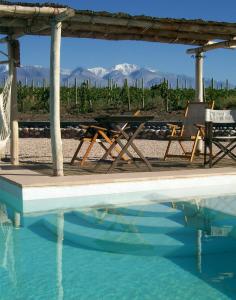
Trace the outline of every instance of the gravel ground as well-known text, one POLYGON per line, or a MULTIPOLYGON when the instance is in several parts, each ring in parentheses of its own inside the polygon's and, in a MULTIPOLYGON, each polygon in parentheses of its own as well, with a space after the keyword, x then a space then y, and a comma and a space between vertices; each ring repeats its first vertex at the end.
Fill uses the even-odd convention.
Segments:
MULTIPOLYGON (((50 139, 44 138, 27 138, 19 139, 20 162, 39 162, 46 163, 51 162, 51 150, 50 139)), ((167 143, 166 141, 144 140, 136 140, 135 143, 140 150, 141 150, 145 157, 154 158, 163 158, 166 149, 167 143)), ((63 142, 63 146, 64 162, 69 162, 71 159, 76 149, 79 142, 78 140, 64 139, 63 142)), ((100 158, 104 154, 104 150, 96 143, 90 154, 89 159, 95 159, 100 158)), ((181 154, 181 150, 178 144, 174 142, 171 152, 175 154, 181 154)), ((85 152, 86 148, 88 144, 84 144, 82 148, 80 154, 80 158, 85 152)), ((6 154, 9 155, 9 144, 6 150, 6 154)), ((186 147, 189 148, 189 144, 186 144, 186 147)))

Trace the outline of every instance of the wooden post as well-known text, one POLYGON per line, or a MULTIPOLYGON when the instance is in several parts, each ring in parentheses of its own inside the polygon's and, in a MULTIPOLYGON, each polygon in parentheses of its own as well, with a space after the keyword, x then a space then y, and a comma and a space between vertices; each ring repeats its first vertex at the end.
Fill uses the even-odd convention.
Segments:
POLYGON ((51 24, 51 44, 50 67, 50 117, 51 139, 52 156, 53 168, 53 174, 56 176, 63 176, 63 160, 62 145, 60 125, 60 57, 61 35, 61 31, 62 23, 55 20, 53 20, 51 24))
POLYGON ((203 54, 201 53, 197 53, 195 56, 196 61, 195 68, 195 100, 199 102, 203 102, 203 54))
MULTIPOLYGON (((199 102, 203 102, 203 54, 201 53, 197 53, 195 56, 196 61, 195 66, 195 101, 199 102)), ((198 152, 201 153, 203 150, 203 145, 202 141, 199 141, 197 147, 198 152)))
POLYGON ((16 49, 18 46, 18 41, 14 40, 10 40, 8 43, 8 50, 10 63, 9 64, 9 74, 13 76, 12 82, 11 101, 11 120, 10 124, 11 130, 11 140, 10 147, 11 161, 12 165, 19 165, 19 149, 18 118, 17 97, 17 81, 16 64, 15 57, 16 49))

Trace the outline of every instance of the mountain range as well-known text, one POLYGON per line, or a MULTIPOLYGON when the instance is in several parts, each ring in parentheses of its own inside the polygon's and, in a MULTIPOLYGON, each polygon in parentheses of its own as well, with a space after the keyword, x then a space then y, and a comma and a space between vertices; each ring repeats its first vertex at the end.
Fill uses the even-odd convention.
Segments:
MULTIPOLYGON (((100 87, 107 86, 109 81, 121 87, 124 83, 125 79, 127 79, 129 85, 137 85, 141 87, 143 81, 144 87, 150 87, 163 81, 164 79, 168 81, 169 85, 173 88, 180 87, 194 87, 195 83, 194 78, 183 74, 177 74, 159 71, 154 69, 141 67, 134 64, 122 63, 124 64, 118 64, 110 68, 99 67, 89 68, 78 67, 72 70, 66 69, 61 69, 61 84, 68 86, 73 86, 76 80, 79 85, 85 81, 89 81, 91 85, 95 85, 100 87)), ((17 71, 17 77, 23 84, 30 85, 33 83, 34 85, 41 86, 49 82, 49 78, 50 72, 49 68, 35 65, 31 66, 21 66, 17 71)), ((0 82, 3 82, 8 73, 8 69, 7 65, 0 65, 0 82)), ((226 82, 220 81, 214 81, 215 87, 225 86, 226 82)), ((205 79, 205 87, 209 86, 211 83, 211 79, 205 79)), ((233 87, 232 83, 227 86, 233 87)))

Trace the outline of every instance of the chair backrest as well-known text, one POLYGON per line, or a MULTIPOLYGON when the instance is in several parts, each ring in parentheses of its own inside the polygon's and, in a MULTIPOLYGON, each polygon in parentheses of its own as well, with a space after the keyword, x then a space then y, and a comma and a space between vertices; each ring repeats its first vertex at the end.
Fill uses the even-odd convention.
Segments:
POLYGON ((236 123, 236 110, 220 110, 206 109, 205 116, 205 121, 208 122, 223 124, 231 124, 236 123))
MULTIPOLYGON (((195 124, 199 124, 204 125, 205 123, 205 111, 208 107, 209 109, 209 104, 205 102, 189 102, 186 109, 185 113, 185 117, 183 123, 182 131, 181 132, 181 136, 185 137, 196 136, 198 129, 195 125, 195 124)), ((210 108, 213 108, 214 103, 212 103, 211 105, 210 103, 210 108)))
MULTIPOLYGON (((127 115, 138 116, 139 116, 141 112, 142 111, 138 110, 133 113, 126 113, 127 115)), ((129 123, 122 123, 124 124, 120 124, 120 127, 123 131, 125 129, 128 124, 129 123)))

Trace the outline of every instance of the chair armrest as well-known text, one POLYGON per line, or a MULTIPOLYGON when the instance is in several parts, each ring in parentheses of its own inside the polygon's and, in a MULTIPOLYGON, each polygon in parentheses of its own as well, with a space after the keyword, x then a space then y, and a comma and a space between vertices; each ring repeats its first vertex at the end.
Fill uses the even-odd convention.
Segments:
POLYGON ((176 124, 174 124, 168 123, 167 125, 171 131, 170 137, 171 136, 178 136, 179 135, 177 131, 177 130, 181 130, 182 126, 180 126, 176 124))
POLYGON ((199 124, 194 124, 198 129, 199 131, 200 129, 201 136, 204 137, 205 137, 205 125, 199 124))
POLYGON ((107 131, 109 129, 106 128, 94 125, 90 125, 89 128, 91 128, 99 130, 107 131))
POLYGON ((177 128, 181 129, 183 127, 176 124, 168 123, 166 125, 169 127, 176 128, 177 130, 177 128))
POLYGON ((85 125, 79 125, 80 128, 85 129, 87 129, 91 126, 85 125))
POLYGON ((204 128, 205 130, 205 125, 199 124, 193 124, 197 127, 200 128, 204 128))

